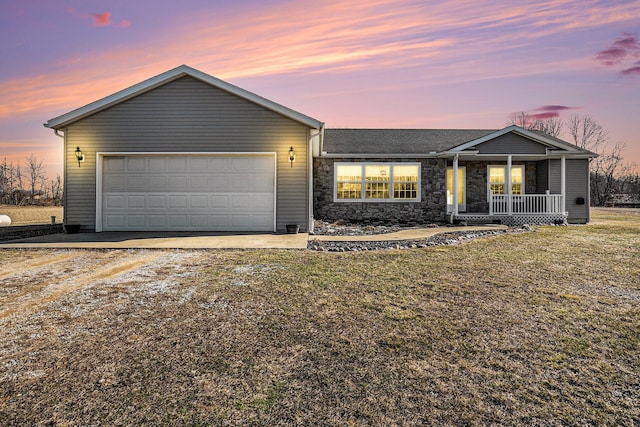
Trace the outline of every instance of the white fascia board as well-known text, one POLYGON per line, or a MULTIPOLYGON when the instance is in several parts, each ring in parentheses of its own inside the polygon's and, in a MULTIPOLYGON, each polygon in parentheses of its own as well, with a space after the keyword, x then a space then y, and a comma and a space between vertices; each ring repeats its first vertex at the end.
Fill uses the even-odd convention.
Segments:
POLYGON ((365 159, 370 158, 370 159, 391 158, 436 158, 441 156, 433 153, 427 154, 415 153, 401 154, 348 154, 330 153, 324 152, 319 156, 315 157, 338 158, 344 158, 357 159, 361 158, 365 159))
POLYGON ((254 103, 305 125, 311 128, 320 129, 323 123, 317 120, 238 87, 188 66, 183 65, 163 73, 137 84, 50 120, 43 126, 54 129, 60 129, 76 121, 105 109, 184 76, 190 76, 225 91, 254 103))

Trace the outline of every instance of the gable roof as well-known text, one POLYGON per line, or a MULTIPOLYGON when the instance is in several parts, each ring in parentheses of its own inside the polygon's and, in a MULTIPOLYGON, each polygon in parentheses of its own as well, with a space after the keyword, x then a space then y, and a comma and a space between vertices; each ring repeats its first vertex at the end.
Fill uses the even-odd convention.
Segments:
POLYGON ((505 128, 496 130, 482 129, 324 129, 323 150, 328 155, 397 156, 405 156, 409 155, 418 157, 460 153, 466 151, 474 151, 476 146, 511 132, 515 133, 539 143, 547 147, 549 151, 558 150, 573 154, 594 157, 593 153, 539 131, 529 131, 514 125, 505 128))
POLYGON ((132 98, 185 76, 189 76, 222 90, 254 103, 314 129, 320 129, 324 123, 317 120, 229 83, 185 65, 175 68, 84 106, 50 120, 43 126, 54 129, 60 129, 74 122, 132 98))
POLYGON ((528 130, 515 125, 512 125, 489 134, 447 150, 453 153, 471 149, 478 145, 512 132, 541 144, 547 146, 549 151, 560 150, 575 154, 591 154, 595 156, 595 154, 591 152, 540 131, 528 130))

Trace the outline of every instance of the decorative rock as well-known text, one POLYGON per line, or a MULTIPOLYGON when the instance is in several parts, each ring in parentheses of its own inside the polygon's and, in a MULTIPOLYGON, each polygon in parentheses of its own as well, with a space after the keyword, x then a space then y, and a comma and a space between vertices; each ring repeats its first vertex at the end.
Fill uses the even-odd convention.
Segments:
POLYGON ((446 232, 437 234, 425 239, 417 240, 387 241, 332 241, 310 240, 307 248, 311 250, 335 252, 380 250, 391 249, 412 249, 446 245, 454 245, 471 239, 509 234, 535 231, 531 226, 505 229, 446 232))

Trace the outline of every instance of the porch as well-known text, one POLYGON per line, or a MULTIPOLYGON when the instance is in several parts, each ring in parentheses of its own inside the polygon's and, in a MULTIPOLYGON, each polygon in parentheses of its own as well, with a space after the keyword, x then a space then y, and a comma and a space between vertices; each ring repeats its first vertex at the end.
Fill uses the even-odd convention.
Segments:
POLYGON ((546 194, 509 195, 501 194, 500 195, 490 194, 489 199, 489 213, 454 213, 452 217, 454 221, 499 223, 510 226, 515 226, 527 224, 553 224, 566 223, 567 215, 563 210, 563 196, 560 194, 551 194, 547 192, 546 194))

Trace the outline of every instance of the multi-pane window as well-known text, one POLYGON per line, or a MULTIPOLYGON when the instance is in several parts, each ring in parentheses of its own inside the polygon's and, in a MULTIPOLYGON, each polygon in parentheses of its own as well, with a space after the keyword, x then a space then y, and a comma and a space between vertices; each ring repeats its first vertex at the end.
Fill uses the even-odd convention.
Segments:
POLYGON ((415 201, 419 200, 419 181, 420 167, 418 163, 385 164, 379 163, 335 163, 336 200, 383 201, 415 201))
MULTIPOLYGON (((506 166, 488 166, 489 185, 489 189, 492 195, 502 195, 506 194, 505 185, 507 170, 506 166)), ((511 195, 519 195, 524 194, 524 167, 521 165, 517 165, 511 167, 511 195)))

